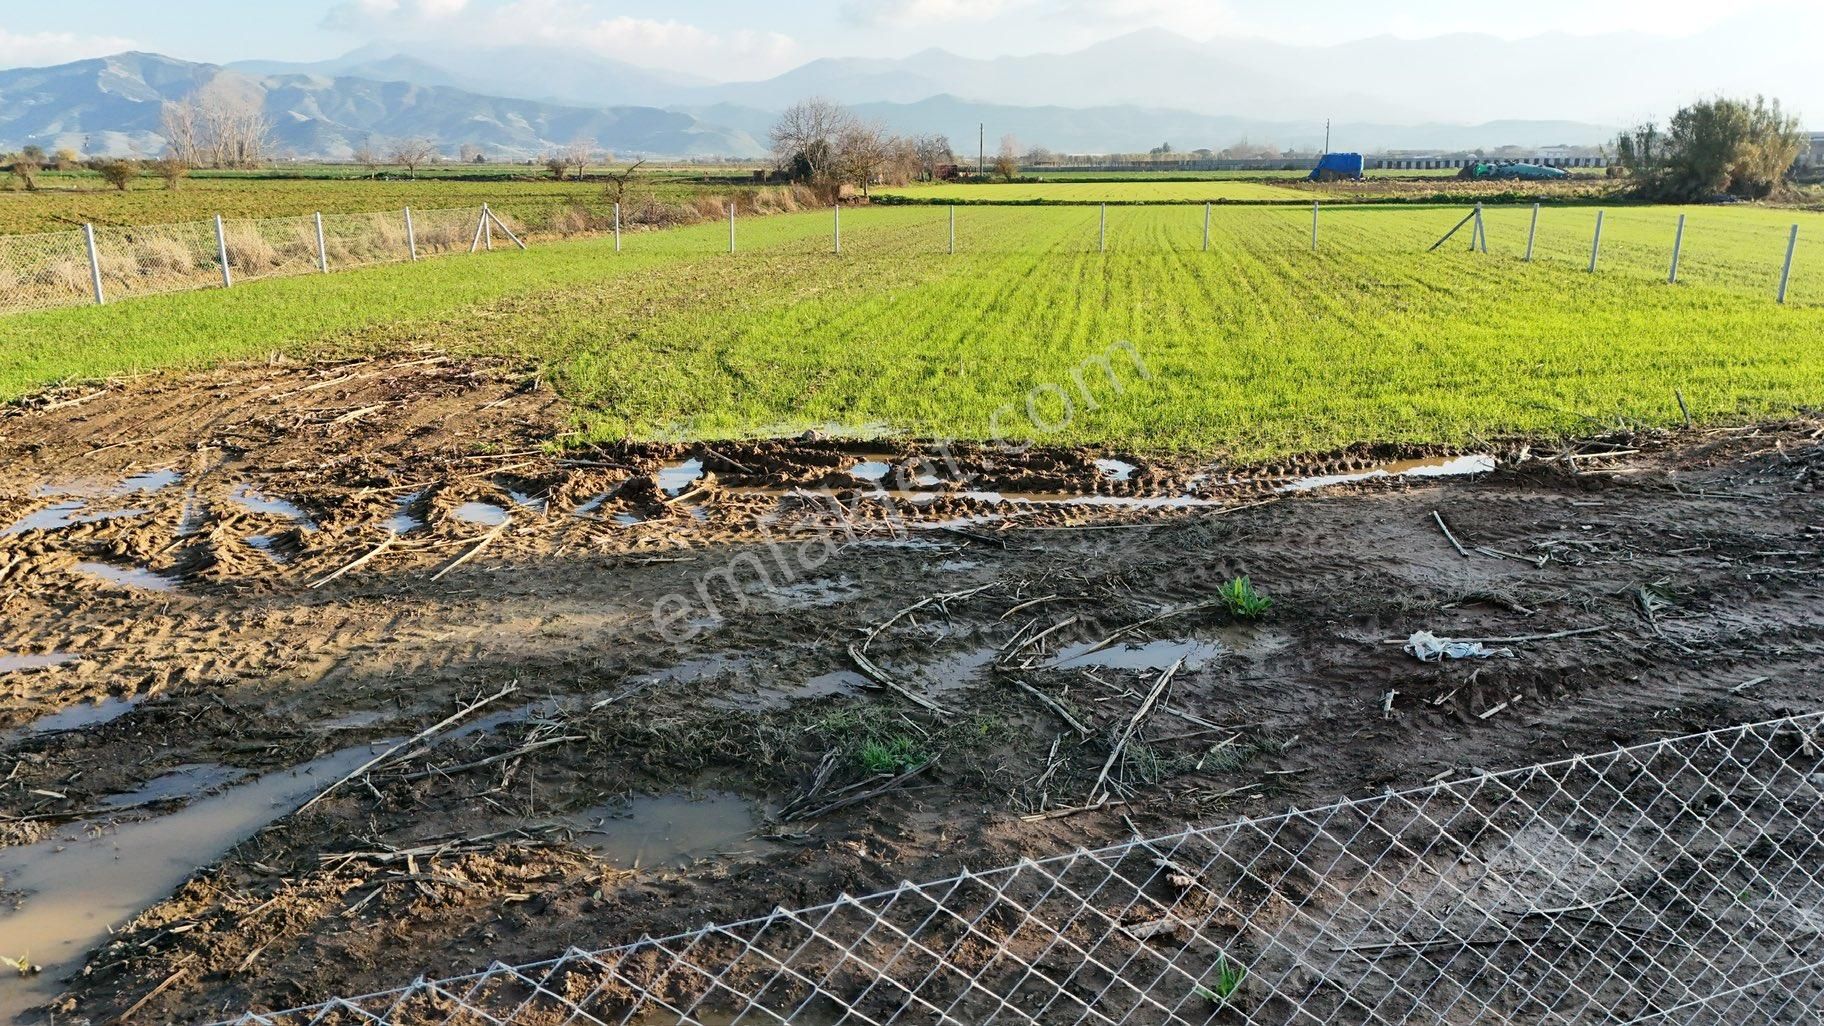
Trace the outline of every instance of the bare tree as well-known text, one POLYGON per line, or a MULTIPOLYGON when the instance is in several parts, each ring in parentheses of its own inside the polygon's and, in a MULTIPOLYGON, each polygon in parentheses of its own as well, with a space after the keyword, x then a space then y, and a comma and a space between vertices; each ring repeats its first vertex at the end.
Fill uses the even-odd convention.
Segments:
POLYGON ((189 165, 179 158, 174 151, 159 160, 152 162, 150 166, 158 176, 164 180, 167 190, 176 192, 181 188, 182 182, 189 172, 189 165))
POLYGON ((178 101, 165 101, 161 106, 162 132, 174 158, 185 164, 195 164, 201 161, 203 155, 199 112, 197 101, 193 97, 178 101))
POLYGON ((608 171, 608 182, 604 194, 609 201, 617 204, 624 202, 629 189, 634 182, 636 174, 646 161, 642 158, 622 171, 608 171))
POLYGON ((410 178, 415 180, 417 170, 424 165, 434 162, 438 153, 436 143, 428 138, 419 137, 399 141, 394 147, 391 158, 391 162, 406 169, 410 178))
POLYGON ((953 149, 947 137, 940 134, 929 134, 914 137, 913 144, 920 166, 920 176, 927 181, 936 179, 941 167, 954 164, 956 159, 953 149))
POLYGON ((111 159, 102 162, 95 168, 106 182, 122 192, 127 191, 133 182, 140 174, 140 168, 137 162, 129 160, 111 159))
POLYGON ((459 151, 460 159, 464 164, 480 164, 486 162, 486 156, 481 146, 473 142, 462 144, 459 151))
POLYGON ((584 179, 588 165, 595 156, 598 148, 594 138, 579 137, 566 146, 560 156, 566 166, 573 170, 575 178, 579 182, 584 179))
POLYGON ((272 123, 263 112, 263 93, 258 86, 237 76, 224 75, 213 81, 191 99, 195 106, 199 148, 206 151, 211 165, 223 168, 255 168, 266 159, 271 142, 272 123))
POLYGON ((836 103, 817 97, 794 104, 783 112, 771 131, 770 137, 777 166, 795 178, 815 184, 828 184, 837 181, 838 139, 856 120, 850 111, 836 103))
POLYGON ((1002 136, 999 150, 994 161, 995 173, 1011 183, 1019 176, 1019 144, 1017 139, 1012 133, 1002 136))
POLYGON ((832 169, 832 177, 837 183, 856 186, 867 196, 871 185, 878 179, 893 154, 892 140, 882 125, 851 118, 841 129, 833 141, 835 154, 832 169))
POLYGON ((353 160, 367 169, 371 174, 382 161, 382 156, 371 135, 363 138, 362 142, 354 147, 351 155, 353 160))

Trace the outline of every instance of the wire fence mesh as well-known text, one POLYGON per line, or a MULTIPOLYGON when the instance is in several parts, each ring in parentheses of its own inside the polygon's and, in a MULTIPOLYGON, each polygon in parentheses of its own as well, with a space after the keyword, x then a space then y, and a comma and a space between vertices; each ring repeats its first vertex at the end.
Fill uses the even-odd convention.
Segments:
MULTIPOLYGON (((310 273, 410 260, 412 255, 405 211, 326 215, 320 240, 315 216, 224 220, 219 241, 214 221, 136 226, 96 226, 92 261, 84 231, 0 237, 0 313, 96 303, 95 274, 99 272, 102 298, 110 302, 142 295, 222 286, 222 252, 225 244, 230 280, 234 283, 310 273)), ((413 211, 419 258, 467 251, 481 221, 483 211, 479 207, 413 211)))
POLYGON ((1010 1023, 1587 1024, 1714 1026, 1817 1023, 1824 987, 1824 717, 1811 715, 1691 736, 1413 790, 1012 865, 667 937, 443 980, 283 1012, 249 1013, 236 1022, 277 1026, 580 1023, 817 1026, 1010 1023))

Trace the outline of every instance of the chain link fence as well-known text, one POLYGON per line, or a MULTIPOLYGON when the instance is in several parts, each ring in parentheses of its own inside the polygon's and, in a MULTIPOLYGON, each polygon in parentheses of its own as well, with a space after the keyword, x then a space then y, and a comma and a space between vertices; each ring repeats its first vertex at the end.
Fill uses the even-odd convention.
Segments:
POLYGON ((514 968, 498 964, 483 972, 284 1012, 248 1014, 236 1021, 281 1026, 571 1023, 840 1026, 1027 1024, 1590 1024, 1720 1026, 1817 1023, 1824 988, 1824 718, 1812 715, 1686 737, 1314 809, 1047 858, 735 923, 514 968))
POLYGON ((485 207, 403 211, 261 219, 234 219, 214 221, 123 227, 106 226, 68 232, 0 237, 0 313, 107 302, 157 293, 200 289, 247 281, 344 269, 468 251, 478 237, 485 243, 484 221, 507 224, 485 207), (223 252, 229 273, 224 279, 223 252))

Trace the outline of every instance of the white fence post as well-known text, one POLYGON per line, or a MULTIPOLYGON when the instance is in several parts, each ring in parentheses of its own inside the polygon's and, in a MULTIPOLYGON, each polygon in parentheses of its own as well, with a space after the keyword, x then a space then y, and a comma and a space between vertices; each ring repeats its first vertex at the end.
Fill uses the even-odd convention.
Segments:
POLYGON ((419 257, 416 245, 415 230, 415 224, 411 209, 408 205, 404 210, 405 223, 407 234, 409 259, 414 262, 418 261, 419 257))
POLYGON ((214 217, 216 239, 218 246, 218 255, 223 287, 227 288, 232 287, 232 277, 228 250, 225 235, 225 226, 222 216, 218 214, 214 217))
POLYGON ((1540 203, 1534 203, 1532 209, 1531 220, 1525 258, 1525 262, 1533 262, 1540 212, 1540 203))
POLYGON ((949 209, 949 254, 954 255, 956 251, 956 208, 952 204, 949 209))
POLYGON ((1319 247, 1319 218, 1321 201, 1314 201, 1313 206, 1313 210, 1311 240, 1311 248, 1313 252, 1317 251, 1319 247))
POLYGON ((1103 203, 1100 208, 1099 233, 1099 247, 1100 251, 1105 253, 1107 249, 1107 204, 1103 203))
POLYGON ((484 203, 482 207, 482 224, 484 244, 485 249, 491 252, 494 247, 492 230, 494 219, 489 205, 484 203))
POLYGON ((315 225, 318 249, 319 267, 321 273, 329 273, 323 215, 318 211, 315 215, 315 225))
POLYGON ((481 246, 483 235, 488 220, 487 209, 484 205, 473 236, 469 253, 474 254, 481 246))
POLYGON ((614 203, 614 234, 615 252, 618 253, 622 252, 622 234, 621 205, 618 201, 614 203))
POLYGON ((1599 210, 1597 213, 1591 255, 1588 270, 1592 274, 1597 271, 1599 259, 1601 242, 1605 215, 1605 211, 1599 210))
POLYGON ((97 305, 105 305, 105 299, 97 246, 94 231, 92 224, 84 223, 84 232, 91 273, 91 281, 94 298, 97 305))
POLYGON ((1682 242, 1685 232, 1687 215, 1681 213, 1678 219, 1668 279, 1668 284, 1677 284, 1682 247, 1682 242))
POLYGON ((731 201, 728 206, 729 232, 729 246, 728 251, 732 254, 736 252, 736 209, 735 204, 731 201))
POLYGON ((1212 205, 1206 201, 1204 212, 1202 242, 1202 251, 1208 252, 1210 248, 1212 205))
POLYGON ((841 224, 840 214, 841 212, 840 201, 838 200, 834 205, 834 253, 840 256, 842 251, 841 224))
POLYGON ((1778 298, 1778 302, 1783 305, 1787 298, 1799 231, 1799 225, 1795 223, 1791 228, 1781 278, 1778 298))

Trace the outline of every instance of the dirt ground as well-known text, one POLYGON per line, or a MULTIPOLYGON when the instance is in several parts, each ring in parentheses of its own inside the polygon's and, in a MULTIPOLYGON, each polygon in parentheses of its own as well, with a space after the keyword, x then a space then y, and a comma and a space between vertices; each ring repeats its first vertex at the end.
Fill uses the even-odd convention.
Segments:
POLYGON ((529 371, 428 356, 322 365, 272 364, 50 392, 0 414, 0 956, 44 966, 36 976, 0 979, 0 1013, 75 1022, 212 1020, 662 933, 1198 822, 1252 815, 1820 707, 1824 658, 1824 420, 1493 447, 1478 454, 1369 449, 1247 470, 1101 453, 820 440, 561 449, 568 411, 529 371), (1400 644, 1418 630, 1503 650, 1487 660, 1420 662, 1400 644), (1273 602, 1258 618, 1233 613, 1217 588, 1242 575, 1273 602))

